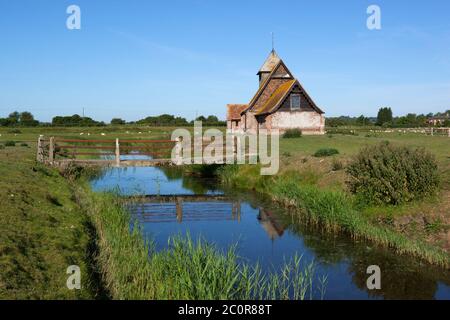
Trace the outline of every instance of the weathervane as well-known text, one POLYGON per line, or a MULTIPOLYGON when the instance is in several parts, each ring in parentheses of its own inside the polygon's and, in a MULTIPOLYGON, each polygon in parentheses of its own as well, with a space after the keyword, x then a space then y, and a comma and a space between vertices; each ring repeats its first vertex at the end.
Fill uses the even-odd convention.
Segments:
POLYGON ((274 51, 274 32, 271 32, 272 42, 272 51, 274 51))

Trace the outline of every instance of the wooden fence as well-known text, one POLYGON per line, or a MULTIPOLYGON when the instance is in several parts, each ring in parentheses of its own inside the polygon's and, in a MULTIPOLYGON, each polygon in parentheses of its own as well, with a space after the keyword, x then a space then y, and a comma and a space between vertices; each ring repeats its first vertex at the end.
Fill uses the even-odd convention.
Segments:
POLYGON ((138 159, 134 161, 169 161, 171 157, 171 152, 175 145, 176 141, 162 139, 158 140, 150 140, 138 139, 132 140, 126 139, 102 140, 70 139, 50 137, 46 139, 41 135, 38 140, 37 149, 37 161, 53 164, 60 162, 69 162, 67 161, 77 162, 108 163, 118 165, 125 161, 130 162, 134 159, 121 159, 121 156, 132 155, 133 157, 140 156, 145 156, 145 159, 138 159))
MULTIPOLYGON (((167 163, 172 163, 172 149, 175 153, 176 159, 181 159, 182 154, 183 144, 181 140, 167 140, 163 139, 157 140, 131 139, 116 139, 112 140, 105 139, 95 140, 58 138, 52 137, 46 138, 40 136, 37 143, 37 161, 57 165, 61 163, 74 162, 83 164, 114 165, 118 166, 137 165, 143 166, 167 163), (123 156, 132 155, 131 159, 124 159, 123 156), (139 159, 139 156, 144 156, 144 159, 139 159)), ((211 139, 202 139, 201 142, 191 144, 191 158, 194 162, 196 158, 195 146, 200 146, 202 155, 207 146, 211 146, 211 139)), ((225 141, 220 145, 224 151, 233 155, 233 160, 237 155, 238 146, 240 143, 237 138, 233 138, 233 143, 231 147, 227 145, 225 141)), ((245 150, 243 156, 250 156, 245 150)), ((216 144, 212 142, 212 146, 220 146, 216 144)), ((217 159, 214 156, 213 161, 217 159)))
POLYGON ((450 128, 436 128, 432 127, 427 129, 427 133, 431 135, 432 136, 446 136, 450 137, 450 128))

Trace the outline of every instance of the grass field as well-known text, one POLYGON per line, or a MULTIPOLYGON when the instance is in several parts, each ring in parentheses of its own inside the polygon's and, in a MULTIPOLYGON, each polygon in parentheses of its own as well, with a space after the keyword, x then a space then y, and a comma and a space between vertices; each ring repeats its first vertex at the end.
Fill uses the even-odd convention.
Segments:
MULTIPOLYGON (((129 126, 120 127, 64 128, 39 127, 35 128, 20 128, 14 131, 10 128, 0 128, 0 199, 1 203, 0 246, 0 297, 19 298, 89 298, 102 297, 104 293, 92 265, 92 226, 87 216, 77 202, 67 181, 54 171, 35 163, 36 143, 38 135, 90 139, 112 139, 116 138, 141 139, 169 138, 173 128, 167 127, 150 128, 129 126), (72 291, 65 289, 66 269, 69 264, 79 264, 86 277, 82 277, 83 291, 72 291), (6 141, 16 141, 16 146, 6 146, 6 141)), ((358 135, 304 136, 300 138, 280 140, 281 166, 279 176, 295 171, 295 176, 301 183, 326 192, 346 192, 346 165, 363 146, 386 141, 396 144, 425 148, 436 156, 442 180, 441 192, 437 197, 400 206, 385 206, 361 208, 359 214, 375 225, 399 233, 389 233, 389 237, 400 243, 405 238, 419 240, 450 252, 450 138, 442 136, 429 136, 411 133, 384 133, 370 134, 362 133, 358 135), (319 148, 336 148, 340 153, 332 157, 318 158, 312 156, 319 148), (336 166, 336 162, 340 162, 342 166, 336 166)), ((290 188, 281 190, 284 184, 280 184, 273 192, 284 193, 290 188)), ((308 193, 294 194, 301 203, 308 193)), ((370 231, 375 238, 378 232, 370 231)))
POLYGON ((0 150, 0 206, 0 298, 19 299, 83 299, 99 297, 101 293, 92 272, 90 228, 89 220, 75 201, 67 181, 55 171, 35 162, 33 148, 17 146, 0 150), (78 265, 81 270, 82 290, 68 290, 66 286, 67 275, 66 270, 69 265, 78 265))
POLYGON ((223 252, 204 242, 187 239, 173 239, 171 249, 155 253, 137 229, 130 233, 130 215, 122 207, 118 197, 108 194, 97 194, 90 191, 87 183, 64 178, 57 170, 35 162, 35 147, 17 145, 0 149, 0 200, 2 204, 0 212, 0 299, 200 299, 308 299, 319 286, 321 295, 325 290, 325 281, 314 277, 314 265, 300 263, 300 257, 294 257, 284 267, 282 273, 265 275, 257 266, 242 264, 233 249, 223 252), (66 285, 68 275, 65 270, 72 265, 78 265, 81 270, 81 290, 69 290, 66 285))

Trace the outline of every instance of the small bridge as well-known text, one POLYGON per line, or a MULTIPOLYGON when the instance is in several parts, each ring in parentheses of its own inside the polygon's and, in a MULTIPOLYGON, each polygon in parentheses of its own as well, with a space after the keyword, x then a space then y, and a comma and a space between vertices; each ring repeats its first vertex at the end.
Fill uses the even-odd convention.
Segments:
POLYGON ((130 197, 130 201, 127 206, 133 216, 141 222, 158 223, 192 221, 235 221, 239 222, 241 218, 241 205, 239 201, 233 200, 228 197, 221 195, 151 195, 140 197, 130 197))
MULTIPOLYGON (((180 140, 157 139, 152 140, 138 139, 99 139, 95 140, 81 139, 71 139, 55 137, 46 138, 40 136, 37 143, 37 161, 56 166, 65 166, 72 163, 84 166, 113 166, 117 167, 140 166, 152 166, 171 165, 175 164, 172 159, 172 150, 177 159, 181 159, 182 143, 180 140)), ((206 140, 202 140, 201 144, 202 150, 212 141, 206 140)), ((237 142, 233 147, 233 158, 237 156, 237 142)), ((228 146, 223 144, 223 150, 227 150, 228 146)), ((193 145, 190 150, 193 151, 193 145)))
MULTIPOLYGON (((222 195, 206 194, 208 195, 150 195, 133 197, 129 197, 129 202, 127 206, 133 216, 143 223, 176 223, 199 221, 222 221, 241 222, 241 201, 222 195)), ((285 227, 271 210, 259 208, 257 218, 262 227, 271 239, 276 239, 284 234, 285 227)))

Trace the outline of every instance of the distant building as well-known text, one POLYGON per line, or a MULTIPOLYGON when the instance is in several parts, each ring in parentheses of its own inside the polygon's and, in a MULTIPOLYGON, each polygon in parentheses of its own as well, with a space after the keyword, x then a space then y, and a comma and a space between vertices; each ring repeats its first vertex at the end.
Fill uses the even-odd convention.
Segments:
POLYGON ((437 126, 444 125, 445 121, 450 120, 450 115, 448 114, 444 115, 446 116, 438 116, 432 117, 426 120, 429 125, 437 126))
POLYGON ((227 129, 234 131, 240 131, 257 133, 261 129, 265 129, 270 132, 273 129, 277 129, 282 133, 288 129, 300 129, 303 134, 324 134, 325 130, 325 120, 324 113, 315 103, 300 83, 292 74, 273 49, 257 74, 259 78, 259 88, 254 96, 248 104, 227 104, 227 129))

